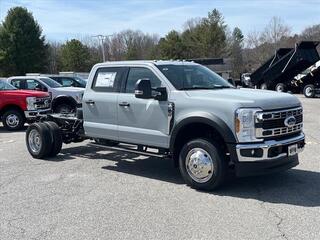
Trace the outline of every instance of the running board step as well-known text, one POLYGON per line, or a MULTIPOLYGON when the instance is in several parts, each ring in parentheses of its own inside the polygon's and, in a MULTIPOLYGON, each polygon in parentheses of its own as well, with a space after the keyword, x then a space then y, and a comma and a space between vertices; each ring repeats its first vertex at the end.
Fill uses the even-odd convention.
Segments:
POLYGON ((124 151, 126 152, 133 153, 146 156, 149 156, 161 158, 166 158, 169 156, 165 154, 153 153, 155 152, 142 151, 136 150, 125 146, 111 146, 95 143, 88 143, 88 146, 91 146, 98 147, 96 146, 110 150, 124 151))

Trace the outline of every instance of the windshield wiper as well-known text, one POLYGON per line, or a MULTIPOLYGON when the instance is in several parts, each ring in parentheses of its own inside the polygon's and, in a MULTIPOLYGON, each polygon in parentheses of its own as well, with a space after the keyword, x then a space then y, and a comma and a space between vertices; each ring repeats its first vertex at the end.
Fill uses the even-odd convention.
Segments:
POLYGON ((178 89, 181 90, 195 90, 202 89, 206 90, 211 89, 215 89, 212 87, 185 87, 183 88, 178 89))
POLYGON ((219 89, 228 88, 232 88, 229 86, 215 85, 217 86, 209 87, 188 87, 180 88, 180 90, 202 90, 200 89, 204 90, 208 90, 219 89))
POLYGON ((233 88, 230 86, 220 85, 216 85, 212 88, 218 89, 229 88, 233 88))

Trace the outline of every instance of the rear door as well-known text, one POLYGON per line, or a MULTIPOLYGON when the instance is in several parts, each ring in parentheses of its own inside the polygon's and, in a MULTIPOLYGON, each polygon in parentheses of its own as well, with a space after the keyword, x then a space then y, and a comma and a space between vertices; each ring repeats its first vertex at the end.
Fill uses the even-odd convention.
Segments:
POLYGON ((126 76, 128 68, 124 67, 100 67, 95 73, 91 86, 87 86, 83 99, 84 127, 86 135, 93 137, 114 140, 118 140, 117 110, 118 102, 118 98, 121 82, 126 76))
POLYGON ((140 79, 149 79, 153 88, 163 86, 164 88, 164 84, 160 79, 152 70, 151 68, 143 67, 131 67, 129 71, 127 79, 121 92, 118 98, 118 113, 119 135, 119 140, 125 142, 167 148, 168 146, 168 101, 160 101, 153 99, 139 99, 135 97, 134 91, 136 82, 140 79))

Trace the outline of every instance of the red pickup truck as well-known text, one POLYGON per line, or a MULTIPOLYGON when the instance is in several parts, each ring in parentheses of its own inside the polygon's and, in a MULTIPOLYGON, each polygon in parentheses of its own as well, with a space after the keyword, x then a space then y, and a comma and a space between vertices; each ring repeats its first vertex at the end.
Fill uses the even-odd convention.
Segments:
POLYGON ((44 92, 27 90, 17 90, 15 87, 4 81, 0 81, 0 117, 4 126, 8 130, 16 130, 20 129, 24 126, 25 122, 32 122, 36 117, 40 113, 44 113, 50 110, 51 99, 48 93, 44 92))

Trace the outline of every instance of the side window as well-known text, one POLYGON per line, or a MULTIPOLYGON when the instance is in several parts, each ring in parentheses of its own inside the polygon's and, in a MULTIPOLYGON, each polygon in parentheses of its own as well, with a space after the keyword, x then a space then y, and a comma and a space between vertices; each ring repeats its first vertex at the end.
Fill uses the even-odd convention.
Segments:
POLYGON ((22 89, 23 88, 22 79, 12 79, 11 82, 11 84, 15 87, 19 89, 22 89))
POLYGON ((31 90, 39 90, 44 88, 42 84, 36 80, 34 79, 26 79, 26 89, 31 90))
POLYGON ((126 84, 125 91, 127 93, 134 93, 135 87, 136 82, 140 79, 149 79, 151 82, 151 86, 154 87, 159 87, 161 86, 161 82, 157 76, 150 70, 146 68, 140 67, 133 67, 135 68, 130 68, 126 84))
POLYGON ((62 78, 61 81, 62 86, 67 87, 75 85, 74 84, 73 80, 69 78, 62 78))
POLYGON ((127 68, 123 67, 105 67, 97 70, 94 77, 92 85, 92 89, 95 91, 106 92, 119 92, 121 84, 121 82, 125 77, 127 72, 127 68))

